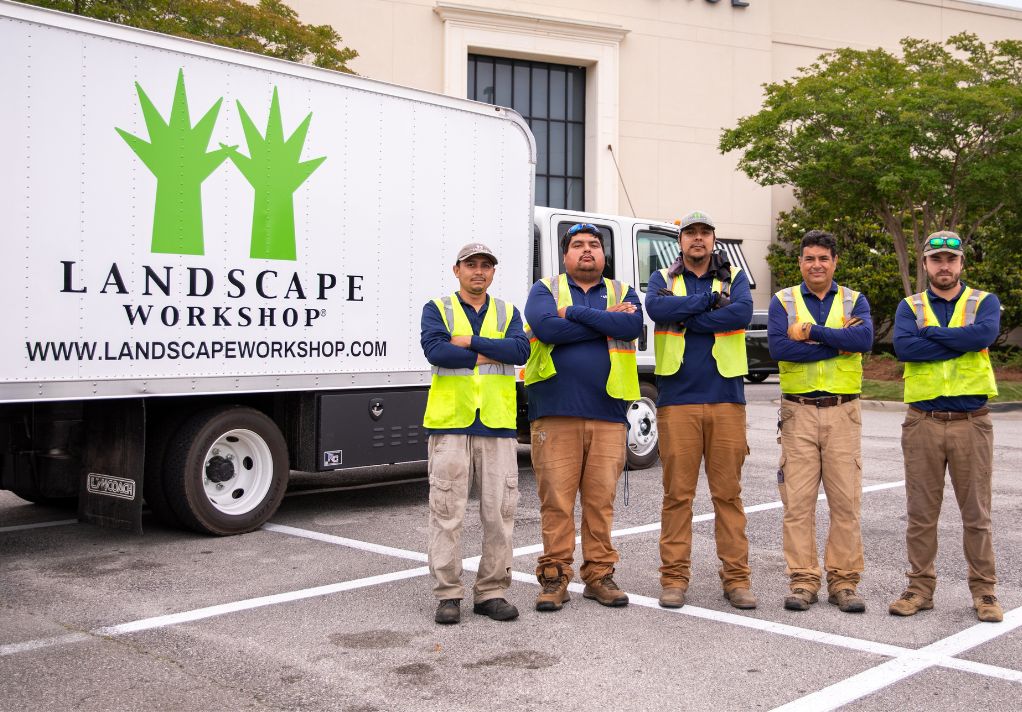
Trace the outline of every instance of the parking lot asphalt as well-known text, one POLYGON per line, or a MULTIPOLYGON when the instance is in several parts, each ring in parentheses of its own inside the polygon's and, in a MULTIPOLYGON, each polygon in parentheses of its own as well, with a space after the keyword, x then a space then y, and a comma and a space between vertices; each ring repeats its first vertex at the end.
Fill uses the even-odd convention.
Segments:
MULTIPOLYGON (((777 490, 776 379, 747 387, 750 454, 742 474, 757 610, 738 612, 722 598, 714 548, 712 508, 702 480, 695 505, 692 583, 685 608, 659 609, 658 546, 662 472, 658 467, 629 473, 628 504, 619 486, 614 539, 622 557, 615 578, 632 599, 627 608, 611 609, 582 598, 577 579, 570 602, 558 613, 538 613, 531 607, 538 589, 533 572, 541 540, 538 498, 526 447, 520 448, 520 503, 516 519, 514 577, 509 599, 523 612, 518 620, 501 624, 473 614, 467 601, 459 626, 436 626, 425 555, 428 486, 422 464, 342 475, 294 474, 291 492, 269 526, 248 535, 218 539, 165 528, 146 515, 142 537, 75 523, 73 513, 26 503, 0 492, 0 710, 492 710, 591 709, 614 710, 902 710, 963 709, 1018 710, 1022 701, 1022 412, 995 412, 994 537, 1004 623, 983 624, 974 619, 961 549, 961 522, 949 487, 941 520, 936 608, 909 618, 890 617, 886 606, 905 588, 905 513, 899 407, 866 407, 863 417, 864 491, 861 508, 867 567, 859 589, 868 602, 865 614, 843 614, 823 600, 802 614, 781 608, 787 589, 781 543, 781 511, 777 490)), ((481 542, 477 503, 471 502, 463 538, 467 586, 481 542)), ((821 553, 828 522, 825 500, 817 517, 821 553)))

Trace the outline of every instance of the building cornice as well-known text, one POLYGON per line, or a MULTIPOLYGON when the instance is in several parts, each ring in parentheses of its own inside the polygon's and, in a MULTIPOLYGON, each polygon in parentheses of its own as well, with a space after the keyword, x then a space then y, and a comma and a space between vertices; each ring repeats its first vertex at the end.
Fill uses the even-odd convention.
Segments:
POLYGON ((630 31, 619 25, 582 21, 538 14, 500 10, 484 9, 477 7, 453 3, 437 2, 433 11, 445 22, 481 28, 525 31, 535 34, 555 34, 562 37, 606 43, 619 44, 630 31))

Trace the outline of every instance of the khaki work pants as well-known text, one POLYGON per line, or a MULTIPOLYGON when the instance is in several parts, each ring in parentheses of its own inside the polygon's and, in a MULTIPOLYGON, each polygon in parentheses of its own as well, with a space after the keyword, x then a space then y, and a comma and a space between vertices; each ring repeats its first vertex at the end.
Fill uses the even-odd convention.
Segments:
POLYGON ((904 455, 908 520, 906 537, 909 566, 909 590, 931 599, 936 585, 935 560, 937 549, 937 533, 946 473, 950 471, 950 478, 963 522, 963 547, 968 566, 968 585, 973 596, 993 595, 996 583, 991 518, 991 493, 993 450, 993 427, 989 414, 948 422, 925 417, 921 412, 909 409, 902 427, 902 446, 904 455))
POLYGON ((701 462, 705 461, 705 469, 715 515, 715 537, 717 553, 722 565, 719 574, 725 591, 751 587, 745 514, 741 497, 741 470, 749 450, 746 432, 746 410, 743 404, 716 403, 666 406, 657 409, 660 454, 663 466, 663 483, 664 491, 660 543, 661 566, 659 570, 662 586, 687 588, 690 581, 692 537, 692 505, 696 491, 701 462))
POLYGON ((622 423, 572 417, 543 417, 531 423, 532 461, 536 473, 540 503, 544 552, 537 562, 537 576, 545 566, 559 565, 570 581, 573 576, 572 566, 575 547, 575 506, 577 496, 581 498, 581 537, 583 564, 579 575, 589 584, 611 573, 620 557, 610 541, 617 483, 625 464, 626 426, 622 423))
POLYGON ((864 568, 864 559, 860 520, 862 479, 861 438, 861 401, 857 399, 831 407, 819 407, 782 400, 780 411, 780 432, 781 456, 778 474, 778 487, 784 508, 783 525, 783 546, 791 589, 801 588, 814 592, 820 590, 821 578, 817 548, 816 517, 819 490, 822 482, 830 514, 830 524, 824 555, 828 592, 832 594, 845 589, 854 591, 864 568))
POLYGON ((473 591, 475 603, 503 597, 511 582, 512 540, 515 513, 519 496, 516 440, 512 438, 444 434, 430 435, 428 446, 429 496, 428 559, 430 571, 435 580, 434 595, 438 600, 463 598, 461 538, 466 507, 472 482, 476 482, 480 500, 480 517, 483 531, 482 552, 473 591))

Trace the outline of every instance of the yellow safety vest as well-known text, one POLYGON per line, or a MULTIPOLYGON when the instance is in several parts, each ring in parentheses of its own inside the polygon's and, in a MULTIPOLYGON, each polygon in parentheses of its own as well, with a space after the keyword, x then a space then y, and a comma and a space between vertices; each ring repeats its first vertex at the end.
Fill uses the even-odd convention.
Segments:
MULTIPOLYGON (((977 352, 968 352, 956 358, 942 361, 908 362, 904 363, 904 402, 909 403, 934 399, 943 396, 985 395, 993 398, 999 393, 987 348, 977 352)), ((974 323, 979 304, 989 294, 966 286, 960 296, 948 324, 948 329, 968 326, 974 323)), ((905 298, 914 311, 918 328, 926 326, 941 326, 931 306, 926 291, 905 298)))
MULTIPOLYGON (((678 372, 684 360, 685 342, 685 329, 677 322, 656 322, 654 332, 655 374, 661 376, 669 376, 678 372)), ((748 363, 746 351, 745 328, 732 331, 715 333, 712 354, 716 362, 718 372, 725 378, 743 376, 748 373, 748 363)), ((666 283, 670 283, 673 294, 677 296, 687 296, 687 291, 683 276, 679 274, 669 281, 668 268, 658 270, 666 283)), ((723 282, 715 277, 711 287, 711 291, 722 292, 723 282)), ((734 281, 741 269, 732 265, 730 282, 734 281)))
MULTIPOLYGON (((607 341, 610 363, 610 371, 606 385, 606 391, 611 397, 629 401, 636 400, 640 397, 636 358, 636 342, 619 340, 608 336, 607 341)), ((552 357, 554 346, 538 341, 526 323, 526 333, 530 340, 530 354, 525 371, 525 385, 548 379, 557 374, 552 357)), ((573 304, 570 288, 566 274, 562 274, 557 278, 544 278, 540 280, 551 293, 559 309, 573 304)), ((607 308, 623 301, 630 286, 626 283, 604 278, 607 294, 607 308)))
MULTIPOLYGON (((862 393, 862 353, 841 352, 837 357, 813 362, 801 362, 779 361, 781 393, 795 394, 822 391, 837 394, 851 394, 862 393)), ((824 325, 828 328, 842 328, 850 318, 860 293, 839 285, 824 325)), ((789 326, 796 323, 817 323, 807 308, 800 286, 779 290, 775 295, 786 310, 789 326)))
MULTIPOLYGON (((514 366, 506 364, 483 364, 474 368, 452 369, 432 367, 432 379, 423 424, 428 429, 452 429, 469 427, 475 420, 477 410, 483 424, 490 428, 501 429, 516 428, 517 411, 514 366)), ((473 336, 473 330, 457 294, 433 300, 436 305, 451 336, 473 336)), ((478 335, 487 338, 504 338, 513 316, 514 308, 511 304, 492 297, 478 335)))

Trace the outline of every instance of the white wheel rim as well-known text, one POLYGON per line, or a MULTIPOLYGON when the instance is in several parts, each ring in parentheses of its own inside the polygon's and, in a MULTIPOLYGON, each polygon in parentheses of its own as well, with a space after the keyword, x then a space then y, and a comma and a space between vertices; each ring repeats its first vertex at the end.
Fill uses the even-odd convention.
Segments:
POLYGON ((212 505, 222 513, 236 516, 250 512, 263 502, 271 486, 273 478, 273 459, 268 444, 252 430, 234 429, 223 434, 214 442, 204 458, 201 475, 205 492, 212 505), (233 469, 232 477, 217 483, 209 477, 211 462, 214 469, 221 470, 213 476, 218 479, 223 477, 222 470, 228 469, 225 460, 233 469))
POLYGON ((627 444, 630 451, 637 456, 644 456, 650 453, 657 445, 658 436, 656 420, 656 407, 652 400, 644 397, 631 403, 627 412, 627 418, 629 425, 627 444))

